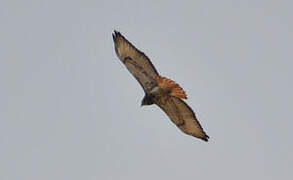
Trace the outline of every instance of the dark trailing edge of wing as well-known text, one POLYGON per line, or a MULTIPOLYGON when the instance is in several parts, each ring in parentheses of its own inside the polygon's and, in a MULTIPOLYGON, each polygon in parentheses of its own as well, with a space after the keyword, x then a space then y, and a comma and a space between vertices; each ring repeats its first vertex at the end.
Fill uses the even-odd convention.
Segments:
POLYGON ((117 41, 116 39, 117 35, 116 37, 117 31, 114 30, 114 33, 112 33, 113 40, 115 45, 115 51, 118 57, 117 45, 116 47, 117 41))
POLYGON ((112 33, 113 40, 115 44, 115 51, 118 56, 119 56, 118 53, 117 46, 117 42, 116 38, 119 37, 123 38, 126 42, 130 44, 133 48, 144 56, 145 56, 151 66, 157 75, 159 75, 159 74, 154 66, 150 60, 145 54, 145 53, 139 50, 130 42, 118 31, 114 30, 114 33, 112 33))
POLYGON ((207 142, 208 141, 210 137, 206 134, 201 125, 198 121, 194 112, 191 108, 191 107, 186 104, 183 100, 179 99, 182 103, 186 105, 187 108, 191 111, 194 118, 197 122, 199 126, 203 133, 204 133, 205 137, 198 137, 201 139, 207 142))

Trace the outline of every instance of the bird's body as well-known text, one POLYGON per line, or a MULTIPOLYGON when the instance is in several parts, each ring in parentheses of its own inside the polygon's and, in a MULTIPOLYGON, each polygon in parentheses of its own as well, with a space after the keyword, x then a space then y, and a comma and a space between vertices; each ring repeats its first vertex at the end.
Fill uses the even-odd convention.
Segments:
POLYGON ((145 91, 145 95, 142 101, 142 105, 150 105, 155 104, 159 106, 169 117, 174 124, 182 131, 187 134, 201 139, 205 141, 208 141, 209 136, 206 134, 196 118, 196 117, 193 111, 182 99, 187 99, 187 95, 184 91, 178 84, 171 80, 161 76, 159 74, 149 59, 144 53, 140 51, 134 46, 124 37, 118 32, 114 30, 113 38, 115 46, 115 50, 117 55, 121 61, 127 68, 137 80, 145 91))
POLYGON ((158 86, 156 86, 152 89, 151 89, 150 93, 146 94, 145 95, 144 99, 147 99, 147 101, 145 104, 143 100, 142 102, 142 105, 150 105, 154 104, 159 103, 165 104, 166 103, 170 93, 170 91, 163 89, 158 86))

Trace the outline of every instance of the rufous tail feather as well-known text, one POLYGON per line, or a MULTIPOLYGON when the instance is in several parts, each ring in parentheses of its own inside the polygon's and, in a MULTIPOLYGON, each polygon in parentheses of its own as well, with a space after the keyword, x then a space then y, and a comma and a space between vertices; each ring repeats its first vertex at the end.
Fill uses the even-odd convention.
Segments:
POLYGON ((170 95, 176 97, 184 99, 187 99, 187 96, 185 92, 178 84, 171 80, 164 77, 159 77, 161 76, 157 77, 157 82, 159 87, 163 89, 170 90, 170 95))

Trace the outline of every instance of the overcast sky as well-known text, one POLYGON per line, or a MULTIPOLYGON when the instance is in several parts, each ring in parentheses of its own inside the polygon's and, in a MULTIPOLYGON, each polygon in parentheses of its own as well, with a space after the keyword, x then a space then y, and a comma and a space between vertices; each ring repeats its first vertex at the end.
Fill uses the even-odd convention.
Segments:
POLYGON ((232 0, 214 1, 208 0, 186 1, 129 1, 91 0, 76 1, 54 0, 49 1, 33 0, 22 1, 10 0, 2 0, 0 4, 0 144, 0 180, 87 180, 188 179, 237 179, 241 180, 254 179, 272 180, 279 179, 292 179, 293 155, 292 126, 293 89, 292 72, 293 40, 292 1, 257 0, 239 1, 232 0), (115 28, 119 31, 141 50, 147 54, 161 75, 173 79, 182 86, 189 96, 187 103, 193 108, 210 139, 208 143, 182 133, 157 106, 139 107, 145 92, 117 58, 114 52, 111 34, 115 28))

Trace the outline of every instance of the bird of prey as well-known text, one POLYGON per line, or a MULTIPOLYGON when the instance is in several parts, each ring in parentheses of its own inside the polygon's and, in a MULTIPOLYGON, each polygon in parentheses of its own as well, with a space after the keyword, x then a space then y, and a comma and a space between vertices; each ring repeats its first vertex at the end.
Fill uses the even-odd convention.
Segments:
POLYGON ((145 93, 145 95, 142 101, 141 106, 155 104, 161 108, 168 116, 175 125, 182 131, 187 134, 201 139, 208 142, 209 137, 204 131, 196 117, 193 111, 182 99, 187 99, 186 93, 184 91, 178 84, 171 80, 161 76, 157 71, 154 66, 146 55, 129 42, 120 32, 114 31, 113 35, 112 33, 116 53, 118 57, 134 77, 135 77, 142 87, 145 93))

